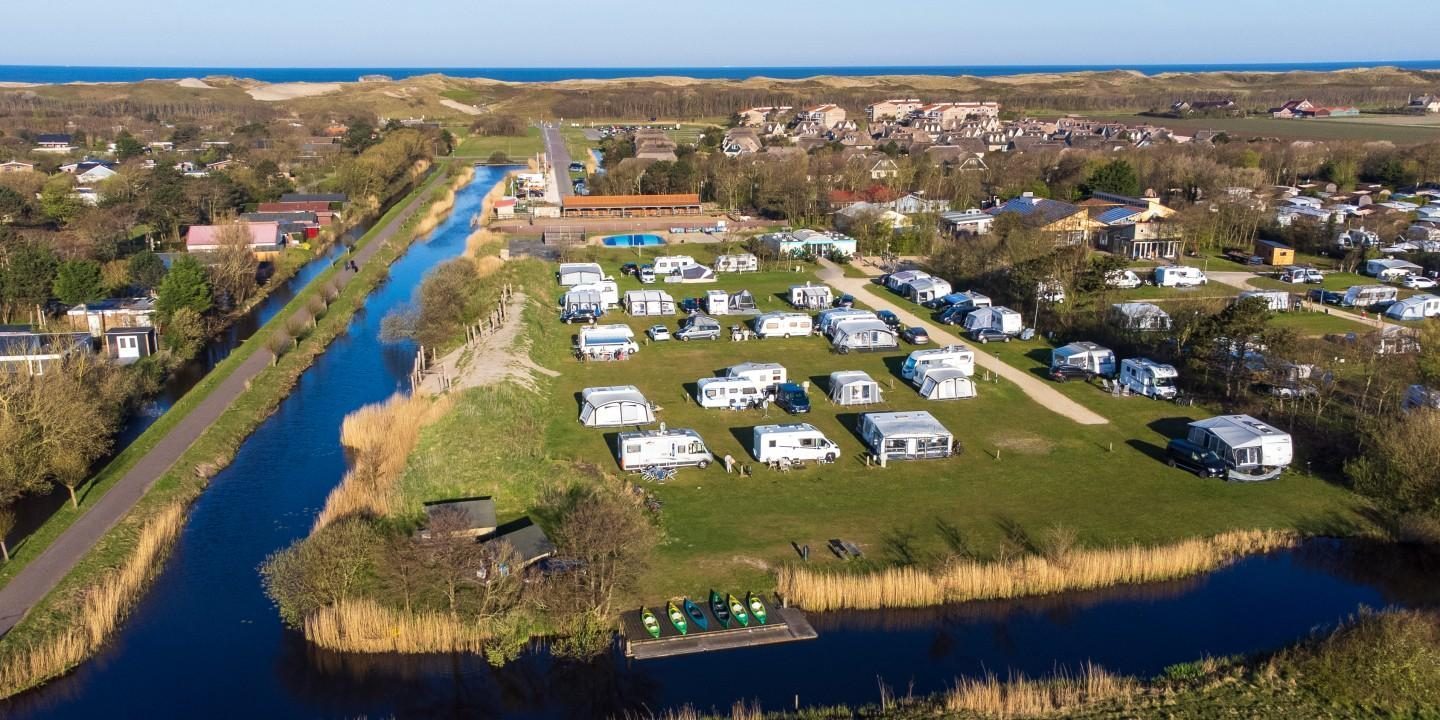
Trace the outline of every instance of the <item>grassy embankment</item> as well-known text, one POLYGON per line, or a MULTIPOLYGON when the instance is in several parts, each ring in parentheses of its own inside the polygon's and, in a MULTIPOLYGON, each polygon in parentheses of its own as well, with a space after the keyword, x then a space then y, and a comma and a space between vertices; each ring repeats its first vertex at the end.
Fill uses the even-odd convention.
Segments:
MULTIPOLYGON (((138 562, 150 546, 141 544, 160 517, 184 507, 202 492, 209 478, 228 463, 241 443, 278 406, 301 375, 336 336, 340 336, 371 290, 386 278, 388 265, 399 257, 425 224, 434 222, 432 215, 406 218, 400 230, 331 301, 326 311, 311 323, 307 308, 340 270, 338 265, 325 272, 181 401, 190 405, 177 414, 180 404, 157 423, 105 471, 111 484, 224 378, 253 353, 265 351, 266 342, 278 328, 305 328, 297 335, 295 345, 264 370, 128 513, 20 624, 0 640, 0 664, 8 673, 0 677, 0 696, 11 695, 67 671, 102 644, 140 594, 146 576, 137 577, 120 602, 98 604, 94 599, 110 592, 114 575, 136 578, 127 568, 140 563, 149 573, 158 566, 166 543, 160 543, 143 564, 138 562), (76 636, 77 627, 105 628, 104 632, 76 636), (75 646, 77 639, 84 642, 83 649, 75 646)), ((399 221, 400 212, 417 193, 429 192, 440 207, 453 203, 453 187, 436 185, 438 177, 396 204, 358 244, 364 247, 389 224, 399 221)))

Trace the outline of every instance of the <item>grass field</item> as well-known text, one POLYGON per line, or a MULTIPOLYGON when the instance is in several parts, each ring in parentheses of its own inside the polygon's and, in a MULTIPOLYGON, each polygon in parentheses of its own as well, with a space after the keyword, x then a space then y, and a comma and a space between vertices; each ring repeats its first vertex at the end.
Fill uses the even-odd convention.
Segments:
POLYGON ((523 136, 482 136, 472 135, 464 138, 454 152, 454 156, 469 159, 486 160, 495 152, 503 152, 512 160, 522 161, 535 154, 543 151, 543 140, 538 127, 527 127, 523 136))
MULTIPOLYGON (((626 362, 580 364, 568 356, 573 329, 558 324, 549 297, 529 313, 531 357, 562 375, 542 382, 541 396, 516 389, 476 391, 461 397, 457 410, 425 432, 405 483, 432 493, 496 494, 502 522, 532 511, 531 504, 558 468, 584 462, 605 473, 620 473, 613 455, 614 431, 584 428, 577 423, 578 394, 584 387, 635 384, 661 409, 660 418, 671 428, 695 428, 715 455, 754 465, 747 448, 753 425, 802 421, 814 424, 840 445, 845 456, 834 465, 781 474, 757 467, 750 478, 725 473, 722 465, 681 471, 677 479, 652 489, 665 504, 660 516, 667 538, 643 584, 649 597, 693 593, 709 587, 769 588, 774 565, 798 559, 793 546, 810 545, 814 564, 839 564, 823 550, 827 539, 839 537, 859 543, 869 558, 860 565, 924 562, 964 547, 989 558, 1002 546, 1034 549, 1034 539, 1058 523, 1076 530, 1083 544, 1155 543, 1234 528, 1285 527, 1342 532, 1361 525, 1356 497, 1317 478, 1294 473, 1270 484, 1236 487, 1167 468, 1158 458, 1166 439, 1211 411, 1131 398, 1117 400, 1081 383, 1060 388, 1113 420, 1109 426, 1087 427, 1072 423, 1031 401, 1014 386, 979 375, 979 398, 941 403, 923 400, 897 373, 909 347, 887 353, 838 356, 818 337, 733 343, 728 340, 650 344, 626 362), (695 380, 746 360, 781 362, 795 381, 810 380, 814 412, 796 419, 780 412, 703 410, 689 399, 695 380), (886 469, 866 467, 864 446, 855 431, 860 411, 928 409, 955 434, 964 452, 948 460, 896 462, 886 469), (865 370, 885 387, 885 404, 864 408, 833 407, 822 392, 830 371, 865 370)), ((678 298, 711 289, 752 290, 763 310, 786 307, 776 293, 812 277, 808 273, 767 272, 725 276, 716 285, 664 286, 678 298)), ((1019 342, 984 349, 1027 368, 1048 360, 1048 345, 1019 342)), ((590 249, 585 253, 610 268, 657 252, 590 249)), ((676 318, 627 318, 616 310, 604 322, 627 322, 641 338, 646 327, 661 321, 674 328, 676 318)), ((686 247, 704 263, 712 248, 686 247)), ((622 278, 621 291, 640 287, 632 278, 622 278)), ((552 280, 543 291, 559 297, 552 280)), ((721 317, 727 326, 743 319, 721 317)))
POLYGON ((1290 120, 1265 117, 1227 118, 1197 118, 1175 119, 1126 114, 1086 113, 1086 117, 1102 120, 1151 123, 1178 131, 1214 130, 1224 132, 1234 140, 1246 140, 1256 137, 1274 137, 1284 139, 1340 140, 1382 140, 1404 145, 1440 141, 1440 120, 1422 124, 1407 116, 1387 115, 1364 115, 1354 118, 1290 120))

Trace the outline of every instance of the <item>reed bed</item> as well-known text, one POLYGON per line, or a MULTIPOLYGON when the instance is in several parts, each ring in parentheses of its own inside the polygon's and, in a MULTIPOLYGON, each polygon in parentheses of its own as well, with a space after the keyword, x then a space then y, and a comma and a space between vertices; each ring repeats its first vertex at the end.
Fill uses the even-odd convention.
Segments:
POLYGON ((426 213, 418 222, 414 231, 417 237, 426 235, 431 232, 450 215, 454 207, 457 191, 471 181, 475 174, 473 166, 466 165, 456 172, 452 180, 444 189, 430 206, 426 213))
POLYGON ((993 673, 979 679, 962 679, 943 697, 945 711, 957 713, 968 712, 996 718, 1034 717, 1070 711, 1082 705, 1130 697, 1140 690, 1140 684, 1132 678, 1114 675, 1097 666, 1086 663, 1074 677, 1064 672, 1053 678, 1034 680, 1019 674, 1002 683, 993 673))
POLYGON ((160 565, 160 560, 183 528, 185 503, 177 502, 166 507, 141 528, 133 552, 122 565, 101 575, 84 592, 76 625, 16 653, 0 664, 0 697, 7 697, 67 671, 94 653, 114 632, 138 599, 160 565))
POLYGON ((1010 562, 984 563, 959 560, 935 571, 912 568, 892 568, 864 574, 833 573, 792 566, 781 569, 777 581, 779 592, 791 602, 814 611, 926 606, 986 599, 1003 599, 1109 587, 1117 585, 1174 580, 1214 570, 1241 556, 1294 546, 1299 537, 1291 532, 1268 530, 1242 530, 1160 546, 1132 546, 1087 550, 1073 550, 1056 557, 1027 556, 1010 562))
POLYGON ((311 614, 305 619, 304 634, 309 642, 328 649, 345 652, 382 653, 391 652, 412 653, 463 652, 480 652, 490 636, 482 624, 461 622, 444 613, 417 613, 390 609, 366 599, 344 599, 311 614))
POLYGON ((404 395, 397 393, 384 402, 365 406, 347 416, 341 426, 341 444, 353 453, 352 468, 328 497, 312 528, 312 533, 341 518, 354 515, 385 517, 393 515, 399 506, 397 485, 405 469, 408 458, 417 445, 421 428, 445 414, 452 401, 446 396, 433 399, 424 395, 404 395))

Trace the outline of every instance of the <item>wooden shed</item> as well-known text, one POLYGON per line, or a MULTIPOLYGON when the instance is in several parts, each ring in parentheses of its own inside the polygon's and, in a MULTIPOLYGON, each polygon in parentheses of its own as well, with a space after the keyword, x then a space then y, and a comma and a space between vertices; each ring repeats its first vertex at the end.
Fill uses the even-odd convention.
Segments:
POLYGON ((1294 251, 1291 247, 1275 241, 1257 239, 1255 243, 1256 254, 1263 258, 1264 262, 1270 266, 1281 267, 1293 265, 1295 261, 1294 251))

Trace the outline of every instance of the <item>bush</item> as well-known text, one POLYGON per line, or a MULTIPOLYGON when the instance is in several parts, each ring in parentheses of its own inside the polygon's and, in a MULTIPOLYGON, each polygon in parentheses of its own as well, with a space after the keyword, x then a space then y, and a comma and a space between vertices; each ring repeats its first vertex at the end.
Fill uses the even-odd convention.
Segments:
POLYGON ((271 555, 260 567, 266 593, 275 604, 283 621, 295 628, 301 628, 306 617, 323 607, 350 596, 360 583, 373 576, 377 566, 376 551, 387 546, 380 534, 368 524, 355 519, 327 525, 307 538, 271 555))
POLYGON ((489 156, 488 161, 491 164, 509 164, 510 162, 509 156, 505 152, 497 150, 489 156))

